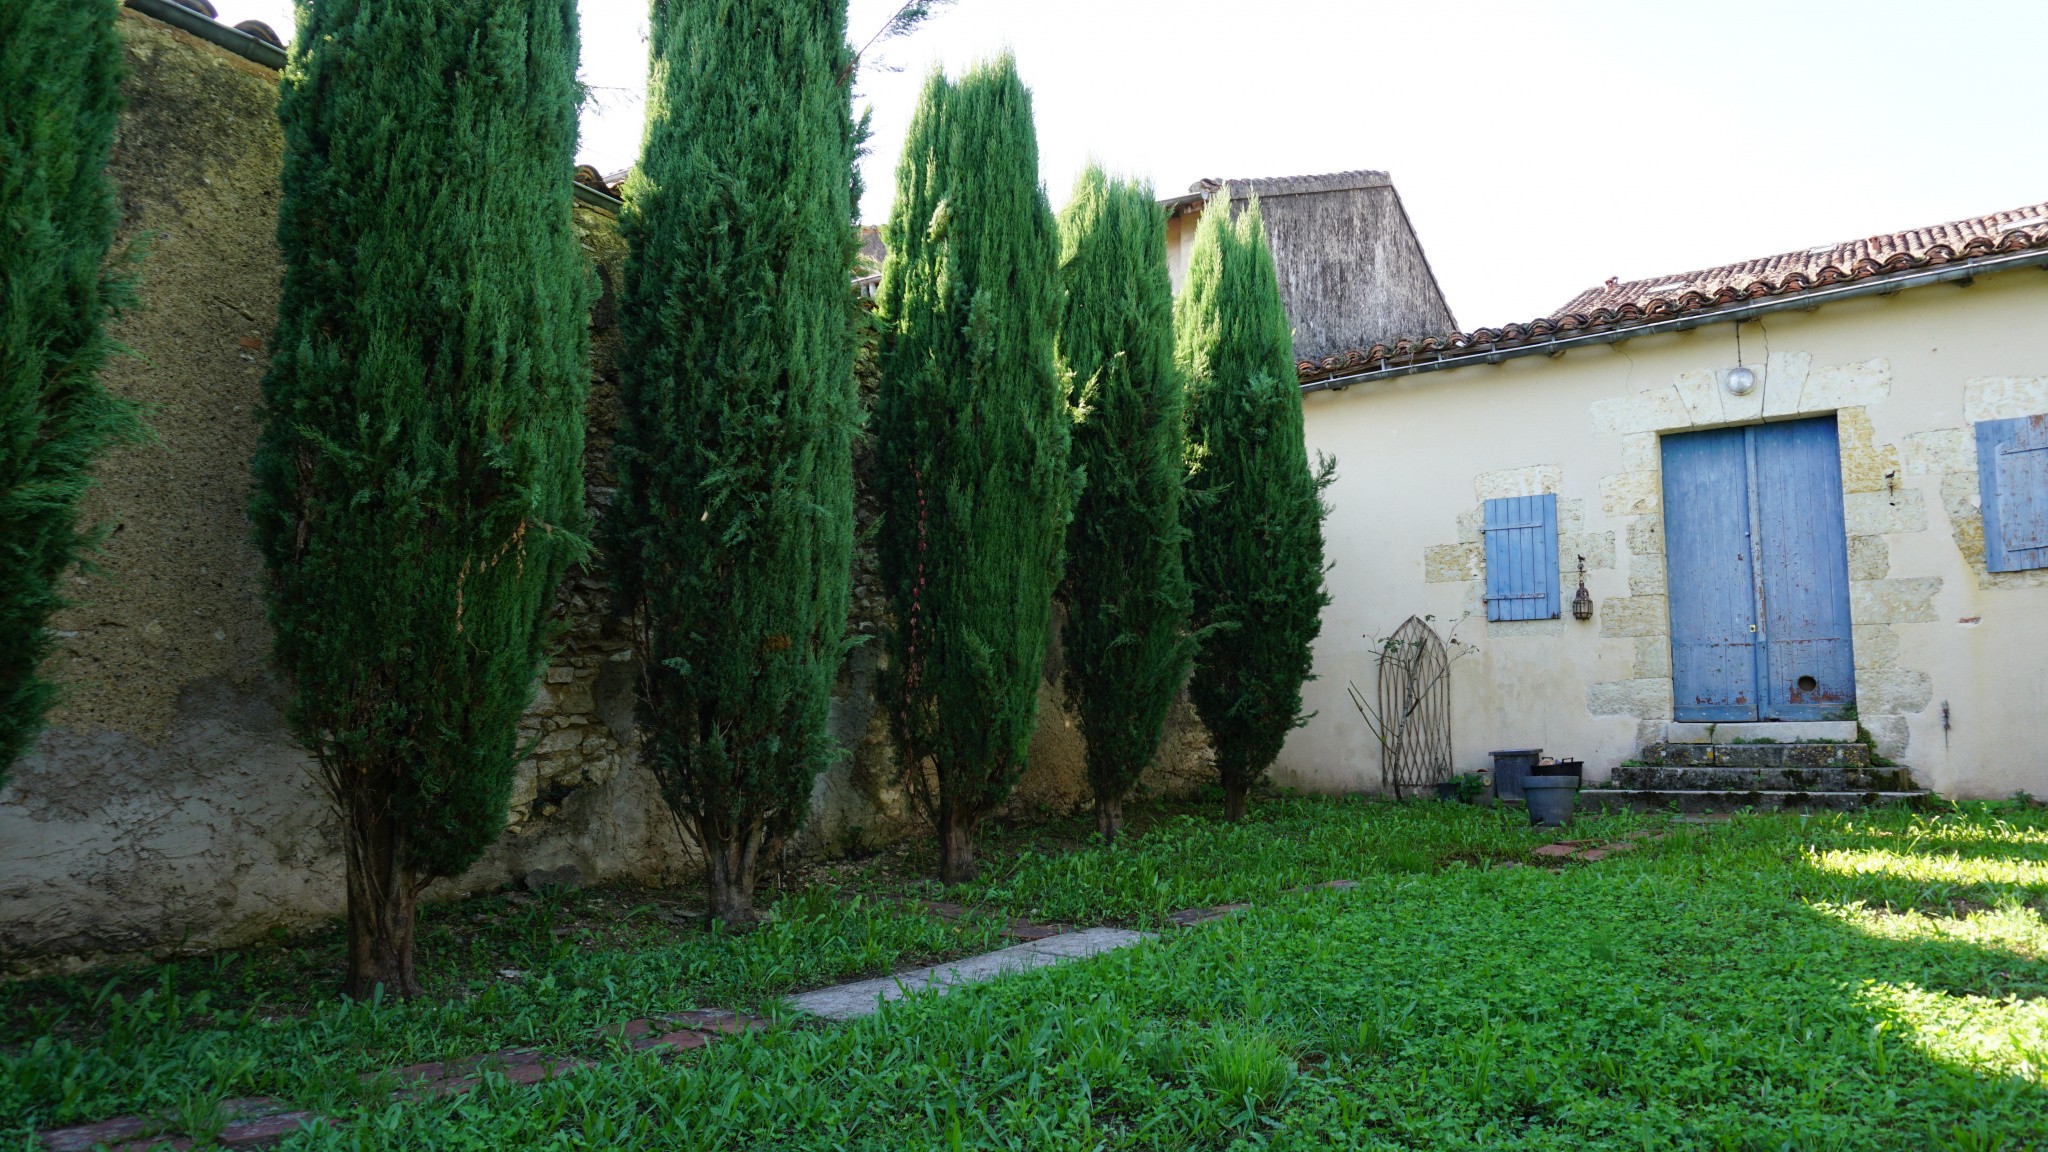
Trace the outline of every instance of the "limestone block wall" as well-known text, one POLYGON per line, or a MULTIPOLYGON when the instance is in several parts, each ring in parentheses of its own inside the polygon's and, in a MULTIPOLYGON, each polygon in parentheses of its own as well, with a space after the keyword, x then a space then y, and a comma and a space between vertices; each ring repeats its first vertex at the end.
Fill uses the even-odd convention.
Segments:
POLYGON ((2048 572, 1986 573, 1973 425, 1980 420, 2048 413, 2048 352, 2034 336, 2048 320, 2048 275, 2028 269, 1764 316, 1743 326, 1743 350, 1759 381, 1750 395, 1735 398, 1723 386, 1738 354, 1728 323, 1571 351, 1401 377, 1305 397, 1309 446, 1339 459, 1327 534, 1332 595, 1306 700, 1316 717, 1290 740, 1276 772, 1285 783, 1332 792, 1378 788, 1378 750, 1345 695, 1346 683, 1373 688, 1373 642, 1412 614, 1430 615, 1477 651, 1452 672, 1454 762, 1462 771, 1485 767, 1489 749, 1537 746, 1584 758, 1595 780, 1660 735, 1673 710, 1661 463, 1664 434, 1830 414, 1839 429, 1859 715, 1882 753, 1911 767, 1917 782, 1953 796, 2048 795, 2048 764, 2034 720, 2048 671, 2048 572), (1559 496, 1561 584, 1568 597, 1583 553, 1595 619, 1486 623, 1479 506, 1485 498, 1540 493, 1559 496))
POLYGON ((1669 608, 1665 574, 1660 437, 1673 432, 1833 413, 1837 419, 1850 577, 1851 609, 1859 715, 1885 757, 1904 758, 1911 738, 1904 716, 1927 708, 1932 688, 1927 673, 1899 666, 1901 644, 1895 625, 1933 620, 1932 597, 1941 589, 1941 576, 1892 577, 1887 535, 1927 530, 1922 493, 1898 490, 1899 455, 1896 446, 1876 443, 1868 408, 1889 399, 1894 381, 1886 359, 1814 368, 1810 352, 1788 351, 1769 355, 1757 371, 1756 389, 1737 398, 1724 388, 1725 370, 1695 369, 1677 374, 1669 384, 1592 404, 1592 419, 1598 435, 1622 438, 1623 470, 1601 479, 1603 513, 1624 523, 1632 573, 1629 596, 1607 600, 1601 620, 1602 636, 1632 639, 1636 651, 1629 679, 1589 685, 1589 709, 1596 715, 1629 715, 1639 720, 1637 740, 1655 742, 1672 714, 1669 608))
MULTIPOLYGON (((340 836, 315 768, 283 724, 283 690, 271 673, 261 567, 246 526, 249 474, 280 274, 275 225, 283 139, 275 118, 277 74, 129 10, 122 11, 127 101, 112 164, 122 211, 121 242, 143 241, 142 306, 116 332, 134 354, 109 369, 110 388, 145 405, 155 440, 107 459, 86 512, 111 531, 95 569, 72 576, 72 606, 57 619, 62 704, 0 798, 0 969, 19 973, 86 964, 100 959, 234 944, 338 914, 343 900, 340 836)), ((635 658, 599 567, 572 572, 556 598, 564 639, 520 727, 535 751, 520 767, 505 835, 468 874, 435 885, 430 900, 495 887, 535 869, 574 864, 594 881, 686 882, 698 867, 637 758, 633 692, 635 658)), ((915 833, 873 690, 878 644, 867 644, 851 656, 835 690, 832 731, 848 754, 819 781, 811 824, 792 851, 832 851, 915 833)), ((601 517, 613 491, 608 461, 618 414, 616 297, 624 250, 610 216, 579 203, 575 225, 597 281, 585 470, 587 503, 601 517)), ((1013 809, 1073 811, 1088 804, 1079 737, 1058 699, 1056 653, 1049 659, 1031 768, 1013 809)), ((1201 781, 1210 764, 1206 739, 1182 700, 1147 787, 1167 791, 1201 781)), ((856 558, 853 628, 877 636, 884 608, 871 547, 856 558)), ((872 394, 872 330, 861 377, 872 394)), ((876 506, 862 491, 863 527, 876 506)))

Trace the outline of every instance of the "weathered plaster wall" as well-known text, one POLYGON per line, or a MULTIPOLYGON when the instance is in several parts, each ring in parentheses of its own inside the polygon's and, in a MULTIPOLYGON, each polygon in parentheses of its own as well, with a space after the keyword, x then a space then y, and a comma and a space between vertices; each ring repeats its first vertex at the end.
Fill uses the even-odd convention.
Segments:
POLYGON ((1939 285, 1770 316, 1744 326, 1744 352, 1760 378, 1755 392, 1737 399, 1721 386, 1736 356, 1731 325, 1385 381, 1306 397, 1309 442, 1340 459, 1329 529, 1332 595, 1308 700, 1319 716, 1288 743, 1278 774, 1302 786, 1336 790, 1378 787, 1377 749, 1343 693, 1346 680, 1374 684, 1370 637, 1387 634, 1411 613, 1432 613, 1480 651, 1453 669, 1455 762, 1462 771, 1483 767, 1490 748, 1535 746, 1583 757, 1596 778, 1658 736, 1671 715, 1669 609, 1666 601, 1660 436, 1668 432, 1834 413, 1840 434, 1859 711, 1882 752, 1912 766, 1917 782, 1958 797, 2048 791, 2048 766, 2032 722, 2048 659, 2048 573, 1985 574, 1973 422, 2048 411, 2048 354, 2032 336, 2048 318, 2048 275, 2024 269, 1982 278, 1970 287, 1939 285), (1478 503, 1489 496, 1557 492, 1566 600, 1584 553, 1596 619, 1487 624, 1478 503))
MULTIPOLYGON (((111 167, 121 195, 123 242, 146 237, 141 308, 117 332, 135 354, 109 371, 109 387, 146 405, 156 441, 108 459, 87 512, 113 530, 95 571, 74 576, 73 607, 58 620, 64 704, 0 797, 0 964, 21 972, 127 954, 232 944, 339 913, 342 901, 340 839, 314 767, 283 726, 283 690, 270 673, 260 565, 245 517, 268 335, 281 273, 274 235, 282 143, 275 117, 276 74, 125 9, 128 102, 111 167)), ((576 864, 588 877, 654 883, 687 879, 696 866, 636 756, 633 710, 634 655, 611 605, 603 572, 574 572, 557 597, 566 635, 521 726, 536 751, 521 767, 505 836, 471 872, 431 889, 430 899, 496 886, 534 869, 576 864)), ((885 726, 872 699, 878 644, 858 648, 839 678, 831 724, 849 754, 818 782, 814 818, 796 850, 826 851, 912 832, 885 726)), ((588 501, 600 516, 613 490, 607 461, 618 414, 616 297, 624 249, 610 217, 579 204, 575 221, 601 291, 593 312, 593 379, 585 466, 588 501)), ((1048 684, 1031 769, 1012 808, 1071 810, 1087 805, 1079 737, 1048 684)), ((1210 764, 1206 741, 1183 701, 1147 786, 1166 791, 1199 779, 1210 764)), ((857 557, 853 627, 871 636, 881 629, 882 601, 871 547, 857 557)), ((862 494, 864 525, 875 504, 862 494)))
MULTIPOLYGON (((73 607, 57 619, 64 698, 47 732, 0 798, 0 956, 19 969, 182 945, 224 944, 335 913, 340 906, 340 843, 314 769, 282 724, 282 691, 269 672, 260 562, 250 542, 245 514, 268 332, 278 296, 279 258, 274 237, 282 140, 275 118, 276 74, 128 10, 123 12, 127 104, 111 165, 122 207, 121 243, 140 240, 142 305, 116 331, 133 353, 109 370, 109 387, 144 405, 156 439, 108 459, 87 512, 112 530, 94 570, 73 576, 73 607)), ((607 723, 620 715, 603 673, 619 647, 606 639, 601 590, 586 573, 565 586, 560 605, 575 626, 527 721, 543 744, 524 768, 508 835, 469 875, 440 886, 438 895, 495 885, 533 868, 576 862, 592 875, 663 879, 688 864, 642 773, 626 771, 625 741, 607 723)), ((600 215, 579 209, 579 230, 599 267, 617 262, 615 231, 600 215)), ((599 306, 596 409, 602 414, 614 344, 599 306)))

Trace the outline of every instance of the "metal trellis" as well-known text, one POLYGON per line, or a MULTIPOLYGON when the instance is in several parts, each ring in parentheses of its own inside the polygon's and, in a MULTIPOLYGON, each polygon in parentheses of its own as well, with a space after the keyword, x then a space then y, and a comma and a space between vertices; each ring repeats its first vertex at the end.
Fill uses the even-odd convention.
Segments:
POLYGON ((1381 746, 1383 782, 1396 796, 1449 780, 1452 772, 1448 650, 1442 638, 1426 620, 1412 615, 1381 647, 1378 658, 1378 706, 1384 733, 1381 746))

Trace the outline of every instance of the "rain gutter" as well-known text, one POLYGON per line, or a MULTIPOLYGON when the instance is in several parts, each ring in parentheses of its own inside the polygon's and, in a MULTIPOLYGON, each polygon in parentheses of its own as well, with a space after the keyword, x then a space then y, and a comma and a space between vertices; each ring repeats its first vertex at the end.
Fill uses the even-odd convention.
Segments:
POLYGON ((606 194, 577 181, 572 181, 574 196, 577 201, 616 217, 623 206, 623 200, 606 194))
POLYGON ((1337 376, 1300 385, 1300 392, 1341 391, 1351 385, 1484 363, 1491 364, 1532 355, 1557 356, 1578 347, 1615 343, 1646 336, 1682 331, 1717 323, 1738 322, 1771 313, 1793 310, 1811 310, 1836 300, 1875 295, 1889 295, 1914 287, 1947 282, 1967 283, 1979 275, 2028 266, 2048 267, 2048 248, 2034 248, 2019 252, 1980 257, 1908 273, 1870 277, 1856 281, 1756 300, 1733 303, 1652 322, 1613 327, 1597 332, 1559 334, 1508 347, 1491 346, 1438 353, 1430 359, 1337 376))
POLYGON ((125 0, 126 6, 155 19, 210 42, 262 66, 281 72, 289 59, 285 50, 170 0, 125 0))

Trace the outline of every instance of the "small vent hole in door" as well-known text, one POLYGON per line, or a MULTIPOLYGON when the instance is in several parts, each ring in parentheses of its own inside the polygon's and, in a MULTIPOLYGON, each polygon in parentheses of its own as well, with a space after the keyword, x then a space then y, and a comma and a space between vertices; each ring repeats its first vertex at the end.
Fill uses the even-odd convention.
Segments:
POLYGON ((1807 692, 1811 692, 1818 688, 1817 681, 1812 675, 1801 675, 1796 682, 1797 687, 1802 693, 1807 692))

